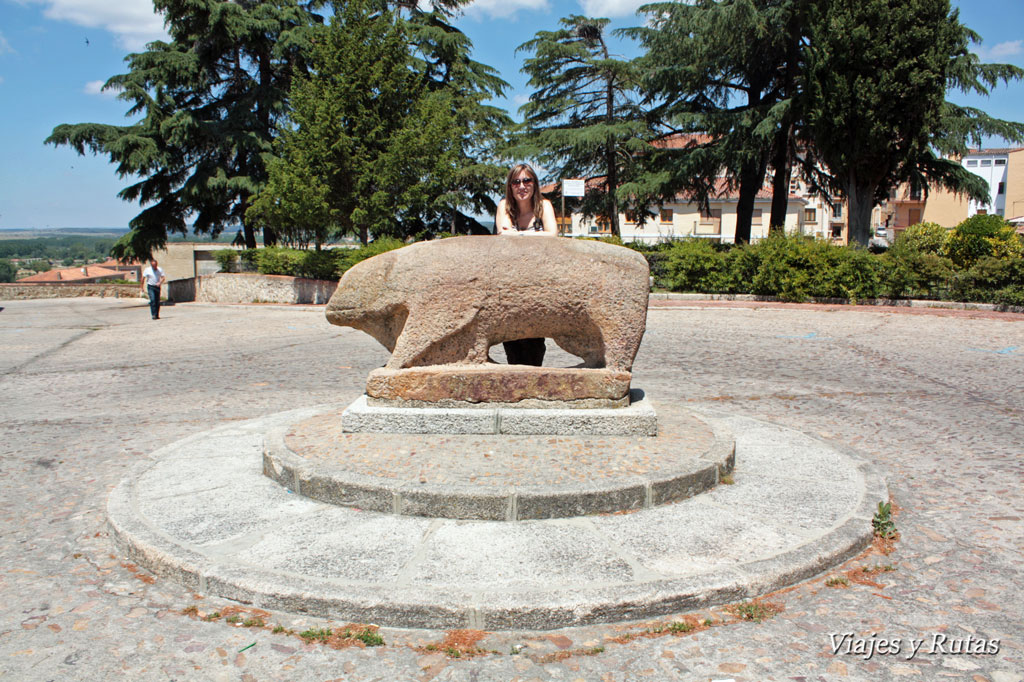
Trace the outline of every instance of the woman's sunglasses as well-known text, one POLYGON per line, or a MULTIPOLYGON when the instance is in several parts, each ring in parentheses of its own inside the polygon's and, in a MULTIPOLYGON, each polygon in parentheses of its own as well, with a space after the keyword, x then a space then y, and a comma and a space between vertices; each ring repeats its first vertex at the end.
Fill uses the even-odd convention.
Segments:
POLYGON ((532 185, 534 179, 528 178, 524 178, 522 179, 515 179, 511 180, 511 185, 520 186, 525 186, 532 185))

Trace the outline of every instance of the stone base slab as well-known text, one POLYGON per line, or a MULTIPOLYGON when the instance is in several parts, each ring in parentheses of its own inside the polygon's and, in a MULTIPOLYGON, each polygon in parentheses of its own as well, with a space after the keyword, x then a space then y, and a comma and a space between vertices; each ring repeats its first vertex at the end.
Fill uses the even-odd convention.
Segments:
POLYGON ((656 436, 658 432, 657 416, 653 407, 642 391, 632 391, 629 405, 625 407, 581 409, 564 406, 535 408, 492 406, 460 407, 399 407, 371 405, 365 395, 353 402, 342 414, 342 430, 349 433, 467 434, 542 435, 593 435, 624 436, 633 435, 656 436))
POLYGON ((734 467, 735 441, 731 431, 710 425, 687 410, 672 406, 662 416, 659 436, 542 436, 340 433, 336 408, 282 430, 266 433, 263 461, 264 474, 298 495, 335 505, 408 516, 496 521, 518 521, 634 511, 680 501, 711 489, 734 467))
POLYGON ((539 407, 548 402, 556 402, 564 408, 626 407, 629 403, 631 373, 616 370, 577 368, 552 368, 490 364, 486 365, 448 365, 412 368, 399 370, 380 368, 369 373, 366 394, 368 398, 394 406, 472 407, 493 405, 539 407))
POLYGON ((735 481, 677 503, 629 513, 511 523, 398 516, 320 503, 296 495, 260 473, 265 433, 316 416, 312 408, 228 425, 169 444, 138 463, 110 495, 107 508, 111 536, 126 559, 202 594, 231 599, 262 608, 399 627, 535 630, 648 618, 758 597, 822 573, 862 551, 872 540, 872 515, 890 493, 874 468, 849 449, 770 424, 720 413, 704 413, 737 435, 735 481))

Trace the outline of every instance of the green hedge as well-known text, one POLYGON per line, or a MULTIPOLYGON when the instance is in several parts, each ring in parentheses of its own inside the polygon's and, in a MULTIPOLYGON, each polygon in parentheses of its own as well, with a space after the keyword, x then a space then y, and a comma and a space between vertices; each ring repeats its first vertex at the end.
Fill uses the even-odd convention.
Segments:
POLYGON ((228 272, 236 269, 235 264, 240 261, 240 269, 258 272, 262 274, 281 275, 327 280, 338 280, 345 271, 357 263, 375 255, 404 246, 404 242, 396 239, 382 238, 375 241, 366 246, 353 249, 341 248, 316 251, 277 247, 268 247, 257 249, 238 251, 228 249, 214 252, 214 257, 221 266, 222 271, 228 272))
POLYGON ((998 216, 974 216, 952 230, 926 223, 907 228, 887 251, 878 255, 857 247, 839 246, 805 237, 774 235, 753 245, 717 245, 701 239, 684 239, 659 250, 638 249, 647 255, 657 285, 675 291, 773 296, 788 301, 802 301, 812 298, 838 298, 854 301, 879 297, 940 299, 1024 306, 1024 241, 998 216))

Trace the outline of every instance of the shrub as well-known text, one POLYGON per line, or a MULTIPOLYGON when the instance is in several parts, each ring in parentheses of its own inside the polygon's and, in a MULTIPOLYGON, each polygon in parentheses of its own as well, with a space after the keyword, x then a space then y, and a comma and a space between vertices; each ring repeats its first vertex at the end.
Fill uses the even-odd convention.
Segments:
POLYGON ((945 255, 958 267, 962 269, 970 268, 981 258, 988 256, 999 258, 1019 258, 1024 252, 1024 246, 1013 228, 998 215, 975 215, 960 223, 947 237, 944 247, 945 255))
POLYGON ((666 252, 664 263, 665 279, 671 289, 677 291, 684 291, 714 293, 726 290, 729 277, 725 259, 721 253, 717 251, 711 243, 702 239, 685 239, 673 243, 666 252))
POLYGON ((925 222, 910 226, 897 237, 893 245, 894 247, 898 245, 915 250, 915 252, 942 255, 945 242, 950 231, 937 223, 925 222))
POLYGON ((882 291, 886 295, 893 298, 907 297, 912 298, 939 298, 948 287, 948 281, 954 271, 952 262, 943 256, 918 250, 913 243, 902 243, 898 240, 881 258, 884 271, 882 291))
POLYGON ((233 249, 222 249, 212 253, 214 260, 219 264, 221 272, 232 272, 236 271, 236 266, 239 260, 238 250, 233 249))
MULTIPOLYGON (((958 272, 951 278, 950 289, 950 297, 956 300, 967 301, 991 301, 996 292, 1001 292, 1001 302, 1015 299, 1015 291, 1024 292, 1024 259, 1018 258, 1014 259, 998 258, 991 256, 980 257, 970 269, 958 272)), ((1016 303, 1004 303, 1010 305, 1020 305, 1016 303)))
POLYGON ((755 245, 745 247, 735 256, 733 280, 737 289, 749 281, 751 292, 760 295, 777 296, 783 300, 798 302, 810 297, 843 298, 855 301, 877 296, 881 289, 881 269, 877 257, 862 249, 832 245, 827 241, 798 236, 773 235, 755 245))
POLYGON ((240 265, 240 270, 250 272, 257 271, 258 267, 258 258, 260 250, 258 249, 246 249, 238 253, 240 265))
POLYGON ((310 251, 300 251, 301 256, 295 270, 295 276, 326 280, 333 280, 338 278, 337 271, 339 260, 345 255, 343 250, 330 250, 310 251))
POLYGON ((336 272, 336 276, 340 277, 346 271, 357 263, 379 254, 405 246, 405 243, 401 240, 389 237, 377 239, 367 245, 354 249, 343 251, 339 258, 336 272))
POLYGON ((267 247, 258 250, 256 259, 258 272, 263 274, 296 276, 302 257, 301 253, 296 250, 280 247, 267 247))

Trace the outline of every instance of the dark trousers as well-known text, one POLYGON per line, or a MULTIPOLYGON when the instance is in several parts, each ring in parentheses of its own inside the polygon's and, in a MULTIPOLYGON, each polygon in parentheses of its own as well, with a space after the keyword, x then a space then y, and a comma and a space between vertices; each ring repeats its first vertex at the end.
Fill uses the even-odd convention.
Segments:
POLYGON ((159 317, 160 299, 160 286, 147 285, 147 290, 149 298, 149 303, 151 312, 151 316, 155 319, 159 317))
POLYGON ((542 366, 543 360, 546 351, 545 338, 533 338, 504 342, 503 345, 509 365, 513 364, 535 366, 542 366))

